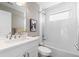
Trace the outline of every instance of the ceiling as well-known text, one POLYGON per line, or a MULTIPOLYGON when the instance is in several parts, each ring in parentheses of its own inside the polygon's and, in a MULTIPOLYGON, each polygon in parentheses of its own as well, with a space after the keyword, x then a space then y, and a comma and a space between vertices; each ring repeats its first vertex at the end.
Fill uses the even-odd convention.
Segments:
POLYGON ((61 3, 62 2, 37 2, 38 6, 39 4, 41 8, 44 9, 45 9, 54 5, 61 3))

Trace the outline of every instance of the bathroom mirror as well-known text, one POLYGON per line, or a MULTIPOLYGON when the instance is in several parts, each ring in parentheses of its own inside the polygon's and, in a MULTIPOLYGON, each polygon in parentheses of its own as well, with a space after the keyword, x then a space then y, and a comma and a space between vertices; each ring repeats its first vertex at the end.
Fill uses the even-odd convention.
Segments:
POLYGON ((15 34, 16 32, 22 32, 26 30, 24 29, 25 27, 24 26, 25 26, 25 19, 27 18, 24 16, 24 12, 27 12, 24 10, 24 7, 22 6, 21 7, 11 3, 8 3, 8 2, 2 2, 0 3, 0 10, 2 10, 2 11, 6 11, 5 14, 3 14, 4 12, 2 14, 0 14, 0 27, 1 29, 0 29, 0 34, 1 34, 5 32, 8 34, 10 31, 12 34, 15 34), (6 16, 8 14, 8 16, 6 16), (6 32, 7 30, 8 32, 6 32), (9 14, 11 14, 9 15, 9 14), (11 4, 12 4, 12 5, 11 4), (1 21, 2 20, 2 21, 1 21), (5 29, 6 29, 6 30, 5 29), (5 31, 4 31, 5 30, 5 31))
POLYGON ((0 36, 2 36, 6 35, 11 32, 11 21, 12 21, 11 17, 11 13, 6 11, 0 10, 0 36))

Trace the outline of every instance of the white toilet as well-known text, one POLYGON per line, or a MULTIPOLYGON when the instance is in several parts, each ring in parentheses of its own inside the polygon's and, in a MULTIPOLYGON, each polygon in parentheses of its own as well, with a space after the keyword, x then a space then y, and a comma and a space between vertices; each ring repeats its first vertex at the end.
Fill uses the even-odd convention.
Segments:
POLYGON ((50 56, 52 52, 51 49, 48 48, 43 46, 39 46, 38 51, 41 56, 41 57, 45 57, 50 56))

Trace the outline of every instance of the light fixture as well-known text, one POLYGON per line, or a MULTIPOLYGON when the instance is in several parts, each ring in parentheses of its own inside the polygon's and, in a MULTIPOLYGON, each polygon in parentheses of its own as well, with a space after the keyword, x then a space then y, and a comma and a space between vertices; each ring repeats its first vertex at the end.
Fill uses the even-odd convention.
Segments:
POLYGON ((25 4, 25 2, 16 2, 16 5, 20 6, 24 6, 25 4))

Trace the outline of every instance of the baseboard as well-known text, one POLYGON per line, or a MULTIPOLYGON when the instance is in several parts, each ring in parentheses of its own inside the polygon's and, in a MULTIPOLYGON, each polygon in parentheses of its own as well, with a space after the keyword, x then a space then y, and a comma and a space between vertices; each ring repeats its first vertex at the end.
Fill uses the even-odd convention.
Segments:
POLYGON ((44 45, 46 46, 52 50, 52 56, 59 57, 79 57, 79 55, 65 50, 63 49, 56 48, 52 46, 48 45, 44 45))

